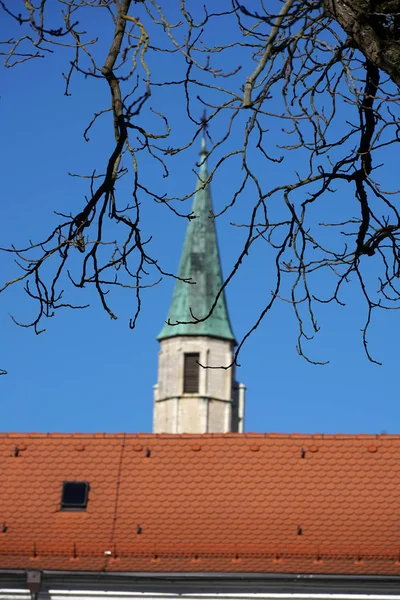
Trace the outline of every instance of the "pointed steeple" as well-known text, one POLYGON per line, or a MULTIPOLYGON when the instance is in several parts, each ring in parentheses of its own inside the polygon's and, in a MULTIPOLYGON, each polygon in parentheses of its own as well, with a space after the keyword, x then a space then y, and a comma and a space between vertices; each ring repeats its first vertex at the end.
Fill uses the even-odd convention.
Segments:
MULTIPOLYGON (((243 431, 245 387, 235 380, 234 349, 235 341, 229 320, 224 293, 220 295, 218 302, 210 316, 204 321, 196 323, 196 319, 207 317, 221 289, 223 282, 208 176, 206 142, 203 134, 200 156, 200 164, 192 211, 192 218, 188 225, 178 275, 167 320, 158 338, 160 342, 157 383, 154 387, 154 413, 153 432, 158 433, 222 433, 243 431)), ((207 122, 204 116, 203 125, 207 122)))
POLYGON ((178 275, 180 279, 177 279, 167 320, 157 340, 161 340, 177 336, 209 336, 235 342, 228 315, 224 292, 220 297, 210 317, 204 321, 198 323, 188 322, 207 315, 222 285, 223 280, 216 232, 212 209, 212 202, 208 178, 206 140, 204 134, 202 138, 198 179, 192 210, 192 218, 188 224, 178 275), (194 283, 187 283, 181 280, 189 280, 194 283))

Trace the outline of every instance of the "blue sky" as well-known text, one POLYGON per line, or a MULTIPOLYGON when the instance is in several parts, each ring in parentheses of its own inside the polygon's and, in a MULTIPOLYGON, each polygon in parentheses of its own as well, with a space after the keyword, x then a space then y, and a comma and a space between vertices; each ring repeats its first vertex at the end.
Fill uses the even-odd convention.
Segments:
MULTIPOLYGON (((127 325, 134 311, 134 291, 113 292, 112 306, 119 318, 111 322, 93 290, 85 289, 80 296, 72 289, 74 299, 92 306, 84 311, 60 311, 46 322, 46 331, 38 337, 31 329, 16 328, 8 314, 22 321, 32 318, 34 307, 20 287, 12 287, 0 296, 0 364, 9 374, 0 378, 1 431, 127 431, 131 432, 152 431, 152 387, 157 381, 157 337, 167 313, 174 282, 166 277, 159 285, 143 292, 143 310, 134 332, 127 325)), ((312 358, 330 361, 325 367, 310 365, 296 353, 297 326, 289 304, 280 301, 243 348, 237 378, 247 386, 246 431, 269 432, 398 433, 400 410, 394 378, 398 365, 399 314, 395 311, 378 313, 371 326, 369 346, 374 356, 384 364, 380 367, 369 362, 363 350, 360 331, 365 320, 365 308, 354 283, 345 290, 346 307, 319 305, 317 316, 321 331, 307 348, 312 358)), ((94 111, 102 109, 108 98, 104 84, 76 78, 71 97, 65 97, 61 71, 66 69, 67 54, 62 52, 42 60, 2 70, 1 91, 2 218, 0 224, 1 246, 24 245, 30 239, 39 240, 57 222, 53 210, 68 212, 80 206, 87 190, 82 182, 67 175, 104 168, 112 141, 109 116, 93 130, 89 144, 81 136, 94 111)), ((227 290, 227 300, 233 328, 238 340, 245 334, 269 297, 274 284, 272 254, 261 242, 227 290)), ((143 196, 143 230, 152 237, 151 248, 154 255, 162 258, 166 270, 177 271, 186 225, 184 220, 175 218, 169 211, 143 196)), ((192 148, 171 164, 171 175, 166 181, 153 163, 144 161, 139 165, 145 175, 172 196, 187 193, 194 189, 198 147, 192 148)), ((229 222, 246 222, 251 206, 251 192, 232 214, 224 214, 217 222, 223 269, 226 275, 234 263, 245 233, 229 222)), ((181 98, 173 87, 156 91, 150 105, 156 108, 161 100, 173 124, 173 144, 185 143, 195 131, 185 119, 181 98)), ((216 211, 230 200, 238 174, 232 166, 211 184, 216 211)), ((259 165, 265 186, 292 177, 302 158, 289 156, 283 165, 259 165)), ((19 274, 9 254, 0 254, 2 282, 19 274)), ((178 68, 171 58, 160 56, 151 66, 156 79, 168 65, 172 76, 178 68)), ((334 214, 336 205, 354 201, 339 190, 333 201, 327 200, 322 210, 334 214)), ((19 30, 11 20, 2 19, 3 36, 19 35, 19 30)), ((99 21, 103 47, 108 44, 107 32, 99 21)), ((395 185, 395 169, 387 177, 387 186, 395 185)), ((396 156, 387 155, 388 174, 396 156)), ((121 187, 122 193, 129 194, 129 181, 121 187)), ((277 126, 271 122, 271 144, 277 126)), ((323 290, 326 282, 322 274, 319 286, 323 290)), ((225 35, 214 29, 209 35, 225 35)), ((366 268, 375 269, 373 261, 366 268)), ((211 136, 220 132, 210 129, 211 136)), ((198 102, 198 115, 203 110, 198 102)))

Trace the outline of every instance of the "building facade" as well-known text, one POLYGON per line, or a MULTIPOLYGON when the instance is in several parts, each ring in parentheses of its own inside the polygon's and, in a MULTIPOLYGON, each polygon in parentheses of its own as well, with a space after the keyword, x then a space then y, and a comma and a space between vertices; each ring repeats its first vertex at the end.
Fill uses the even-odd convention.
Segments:
POLYGON ((400 521, 400 435, 326 435, 230 434, 0 434, 0 600, 117 599, 247 599, 384 600, 400 597, 399 525, 400 521))

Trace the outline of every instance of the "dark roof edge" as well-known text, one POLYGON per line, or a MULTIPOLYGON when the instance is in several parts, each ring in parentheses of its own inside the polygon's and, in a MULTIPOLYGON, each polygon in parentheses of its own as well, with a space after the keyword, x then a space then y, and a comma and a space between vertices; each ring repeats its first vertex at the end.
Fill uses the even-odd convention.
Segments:
POLYGON ((269 573, 167 572, 112 572, 60 571, 27 569, 28 570, 0 570, 0 588, 27 588, 27 574, 40 572, 42 589, 55 589, 64 587, 67 579, 69 589, 91 590, 108 589, 119 590, 128 589, 133 592, 156 589, 178 594, 195 592, 200 595, 218 587, 218 593, 263 593, 275 592, 284 594, 296 592, 313 593, 352 593, 363 592, 383 594, 398 594, 400 583, 400 576, 364 575, 339 575, 292 573, 285 574, 269 573))
POLYGON ((237 346, 238 344, 234 336, 228 338, 223 336, 210 333, 209 334, 203 333, 198 334, 196 333, 178 333, 174 334, 174 333, 162 335, 161 333, 155 338, 160 342, 166 339, 181 337, 209 338, 218 339, 230 343, 234 346, 237 346))

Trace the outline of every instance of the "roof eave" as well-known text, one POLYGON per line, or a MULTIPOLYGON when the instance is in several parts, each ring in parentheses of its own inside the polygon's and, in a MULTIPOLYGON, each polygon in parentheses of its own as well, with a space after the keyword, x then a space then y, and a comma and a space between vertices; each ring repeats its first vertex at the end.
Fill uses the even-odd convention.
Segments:
POLYGON ((229 342, 234 346, 236 346, 237 342, 233 335, 230 337, 224 335, 220 335, 212 333, 194 333, 190 332, 184 333, 175 333, 177 334, 171 333, 172 334, 167 333, 163 334, 162 332, 155 338, 160 342, 166 339, 181 337, 203 337, 217 339, 229 342))
MULTIPOLYGON (((155 590, 178 594, 183 597, 195 591, 197 596, 217 591, 222 595, 231 595, 233 589, 236 594, 250 593, 255 594, 264 594, 274 592, 275 596, 301 592, 304 596, 316 594, 331 594, 340 596, 358 593, 374 593, 378 596, 397 595, 400 588, 400 576, 366 575, 334 575, 293 573, 256 573, 178 572, 125 572, 40 570, 42 591, 50 589, 56 591, 65 589, 67 580, 69 589, 78 590, 83 588, 87 591, 110 590, 119 591, 128 590, 135 592, 155 590), (199 593, 198 585, 202 585, 199 593)), ((28 589, 27 576, 38 571, 34 569, 27 570, 0 570, 0 586, 3 592, 9 589, 28 589)))

